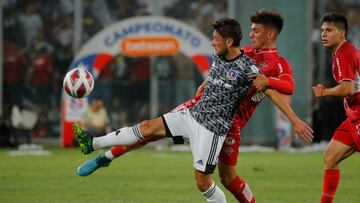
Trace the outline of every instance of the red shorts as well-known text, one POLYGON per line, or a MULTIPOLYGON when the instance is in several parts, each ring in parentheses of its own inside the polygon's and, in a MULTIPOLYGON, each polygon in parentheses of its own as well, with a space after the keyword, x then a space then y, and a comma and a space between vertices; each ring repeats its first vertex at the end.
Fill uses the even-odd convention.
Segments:
POLYGON ((240 131, 238 123, 234 121, 234 123, 230 129, 227 135, 223 144, 223 146, 220 152, 219 159, 222 163, 229 165, 234 166, 237 164, 237 160, 239 152, 240 142, 240 131))
POLYGON ((360 152, 360 119, 359 119, 355 121, 350 121, 350 119, 348 117, 336 130, 332 138, 332 139, 340 142, 349 146, 350 146, 360 152))

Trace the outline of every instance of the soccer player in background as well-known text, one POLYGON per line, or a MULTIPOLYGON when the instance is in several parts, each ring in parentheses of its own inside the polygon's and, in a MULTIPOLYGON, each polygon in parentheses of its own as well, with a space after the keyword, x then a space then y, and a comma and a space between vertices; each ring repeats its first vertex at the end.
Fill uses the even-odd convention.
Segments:
MULTIPOLYGON (((258 74, 256 78, 253 82, 254 89, 252 93, 248 95, 240 105, 235 115, 233 124, 227 135, 220 153, 218 168, 220 177, 223 184, 240 202, 255 202, 254 196, 250 188, 246 182, 238 176, 236 171, 237 159, 239 151, 240 141, 240 129, 243 128, 253 113, 257 105, 261 102, 265 95, 262 93, 255 94, 255 90, 263 90, 266 88, 271 88, 288 95, 293 94, 294 90, 294 80, 291 68, 287 61, 280 56, 277 52, 276 45, 276 40, 283 27, 283 20, 281 16, 277 11, 268 9, 262 9, 255 12, 250 18, 251 23, 252 21, 250 36, 252 46, 246 46, 242 48, 247 56, 254 60, 265 76, 258 74)), ((117 146, 99 156, 84 163, 78 170, 79 176, 86 176, 90 174, 98 168, 109 165, 112 159, 118 157, 127 152, 148 143, 144 141, 130 146, 117 146)), ((203 83, 198 90, 197 96, 173 109, 176 111, 183 109, 189 108, 195 104, 200 98, 201 94, 206 83, 203 83)))
POLYGON ((347 20, 343 15, 336 13, 328 13, 323 16, 322 21, 321 36, 324 47, 332 51, 332 73, 337 85, 333 87, 326 87, 320 84, 313 87, 313 92, 315 97, 334 96, 339 96, 344 98, 343 102, 347 117, 345 121, 336 129, 331 140, 326 149, 324 155, 324 174, 321 203, 332 203, 339 183, 340 175, 340 163, 357 151, 360 151, 360 92, 360 81, 359 77, 360 71, 360 51, 352 44, 346 40, 347 29, 348 27, 347 20))
MULTIPOLYGON (((226 202, 225 196, 221 189, 214 183, 211 176, 216 166, 217 160, 226 135, 231 126, 234 114, 237 109, 238 105, 247 95, 252 86, 253 74, 260 72, 253 61, 242 53, 239 48, 241 37, 242 35, 240 25, 236 20, 225 18, 217 21, 212 25, 214 29, 212 43, 215 52, 214 61, 210 69, 208 80, 200 100, 193 107, 176 112, 171 112, 157 118, 145 121, 132 127, 125 127, 110 133, 105 136, 93 138, 80 128, 78 124, 74 123, 74 133, 79 143, 81 151, 85 154, 88 154, 95 150, 111 146, 122 145, 130 145, 150 137, 155 137, 157 140, 166 136, 175 138, 184 136, 189 138, 191 149, 193 156, 193 165, 195 168, 195 180, 197 186, 208 202, 226 202)), ((283 101, 280 95, 275 91, 267 88, 264 92, 290 119, 293 125, 295 132, 301 135, 304 140, 312 140, 312 131, 310 127, 296 116, 289 105, 283 101)))

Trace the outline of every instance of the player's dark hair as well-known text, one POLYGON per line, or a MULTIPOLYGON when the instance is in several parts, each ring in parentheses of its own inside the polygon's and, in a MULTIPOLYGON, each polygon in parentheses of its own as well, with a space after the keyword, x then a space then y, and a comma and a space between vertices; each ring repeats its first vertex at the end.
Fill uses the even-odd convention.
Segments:
POLYGON ((323 17, 321 23, 322 25, 325 22, 330 23, 334 23, 334 24, 338 29, 346 31, 345 32, 345 36, 348 30, 348 23, 346 17, 344 15, 334 12, 328 12, 330 13, 326 13, 323 17))
POLYGON ((283 23, 284 21, 282 17, 278 11, 273 9, 260 9, 250 16, 250 21, 253 23, 261 24, 274 29, 276 30, 278 34, 280 33, 283 27, 283 23))
POLYGON ((233 46, 237 46, 236 47, 240 46, 240 42, 242 38, 242 34, 241 27, 239 22, 233 19, 227 18, 223 18, 218 20, 212 24, 213 29, 217 31, 223 38, 232 38, 233 40, 233 46))

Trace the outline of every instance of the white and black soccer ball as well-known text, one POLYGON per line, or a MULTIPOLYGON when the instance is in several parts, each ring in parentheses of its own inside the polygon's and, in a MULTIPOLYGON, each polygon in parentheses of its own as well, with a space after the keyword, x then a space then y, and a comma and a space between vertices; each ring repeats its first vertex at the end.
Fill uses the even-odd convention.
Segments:
POLYGON ((88 96, 92 91, 94 87, 94 81, 93 77, 89 71, 84 68, 80 66, 68 72, 65 77, 63 82, 63 86, 66 93, 70 96, 76 98, 82 98, 88 96))

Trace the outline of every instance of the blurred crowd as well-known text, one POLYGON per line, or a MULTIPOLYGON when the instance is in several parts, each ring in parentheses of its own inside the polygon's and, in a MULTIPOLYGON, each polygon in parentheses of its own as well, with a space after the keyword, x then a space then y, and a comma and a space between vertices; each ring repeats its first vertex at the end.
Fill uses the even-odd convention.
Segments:
MULTIPOLYGON (((16 117, 22 116, 21 112, 30 112, 35 114, 36 123, 27 130, 27 138, 42 137, 59 137, 60 131, 60 102, 62 91, 62 80, 68 70, 74 56, 74 14, 76 6, 74 0, 57 0, 53 1, 39 0, 4 0, 3 5, 3 78, 4 84, 3 101, 3 116, 0 122, 11 129, 24 130, 24 125, 14 126, 12 118, 14 117, 14 108, 20 112, 16 117)), ((81 0, 83 14, 81 44, 85 43, 96 33, 110 24, 133 16, 154 15, 163 15, 181 20, 198 28, 210 37, 209 28, 210 23, 221 17, 226 16, 227 6, 227 0, 214 1, 200 0, 175 0, 154 2, 147 0, 81 0)), ((90 99, 101 98, 109 116, 109 125, 116 127, 121 127, 149 117, 149 85, 151 62, 149 57, 127 57, 119 56, 107 65, 106 70, 101 73, 97 79, 94 92, 90 99)), ((197 87, 202 81, 202 77, 197 71, 194 64, 181 53, 173 56, 161 57, 156 57, 153 62, 159 82, 159 114, 166 112, 183 101, 192 97, 197 87)))
MULTIPOLYGON (((76 6, 74 0, 57 0, 53 1, 39 0, 3 0, 3 75, 4 87, 3 96, 4 100, 3 113, 1 120, 1 129, 5 126, 14 127, 14 112, 21 112, 15 115, 22 115, 30 112, 36 120, 33 126, 24 124, 15 127, 23 130, 24 126, 29 126, 28 137, 59 137, 60 131, 60 100, 62 92, 62 81, 65 74, 68 70, 74 56, 74 14, 76 6)), ((150 75, 153 70, 159 82, 159 115, 170 110, 183 101, 192 97, 197 87, 203 80, 193 63, 182 54, 170 56, 152 58, 146 57, 131 57, 117 56, 111 61, 97 79, 94 91, 90 99, 101 98, 104 107, 107 112, 110 126, 119 127, 126 126, 149 117, 149 99, 150 75)), ((163 15, 183 21, 197 28, 211 38, 210 24, 216 19, 227 16, 228 0, 174 0, 162 1, 140 0, 81 0, 83 13, 81 44, 85 43, 95 34, 112 23, 135 16, 152 15, 163 15)), ((328 10, 344 13, 349 21, 349 28, 348 39, 360 47, 360 0, 314 0, 313 30, 312 35, 314 74, 314 84, 321 82, 329 85, 333 85, 329 59, 330 53, 326 53, 324 58, 319 55, 323 50, 320 35, 320 27, 321 15, 328 10)), ((313 127, 318 134, 317 139, 330 139, 322 135, 331 135, 333 130, 330 126, 336 126, 344 117, 341 100, 337 98, 327 98, 320 101, 314 101, 313 127), (339 111, 327 111, 327 109, 339 109, 339 111)))

